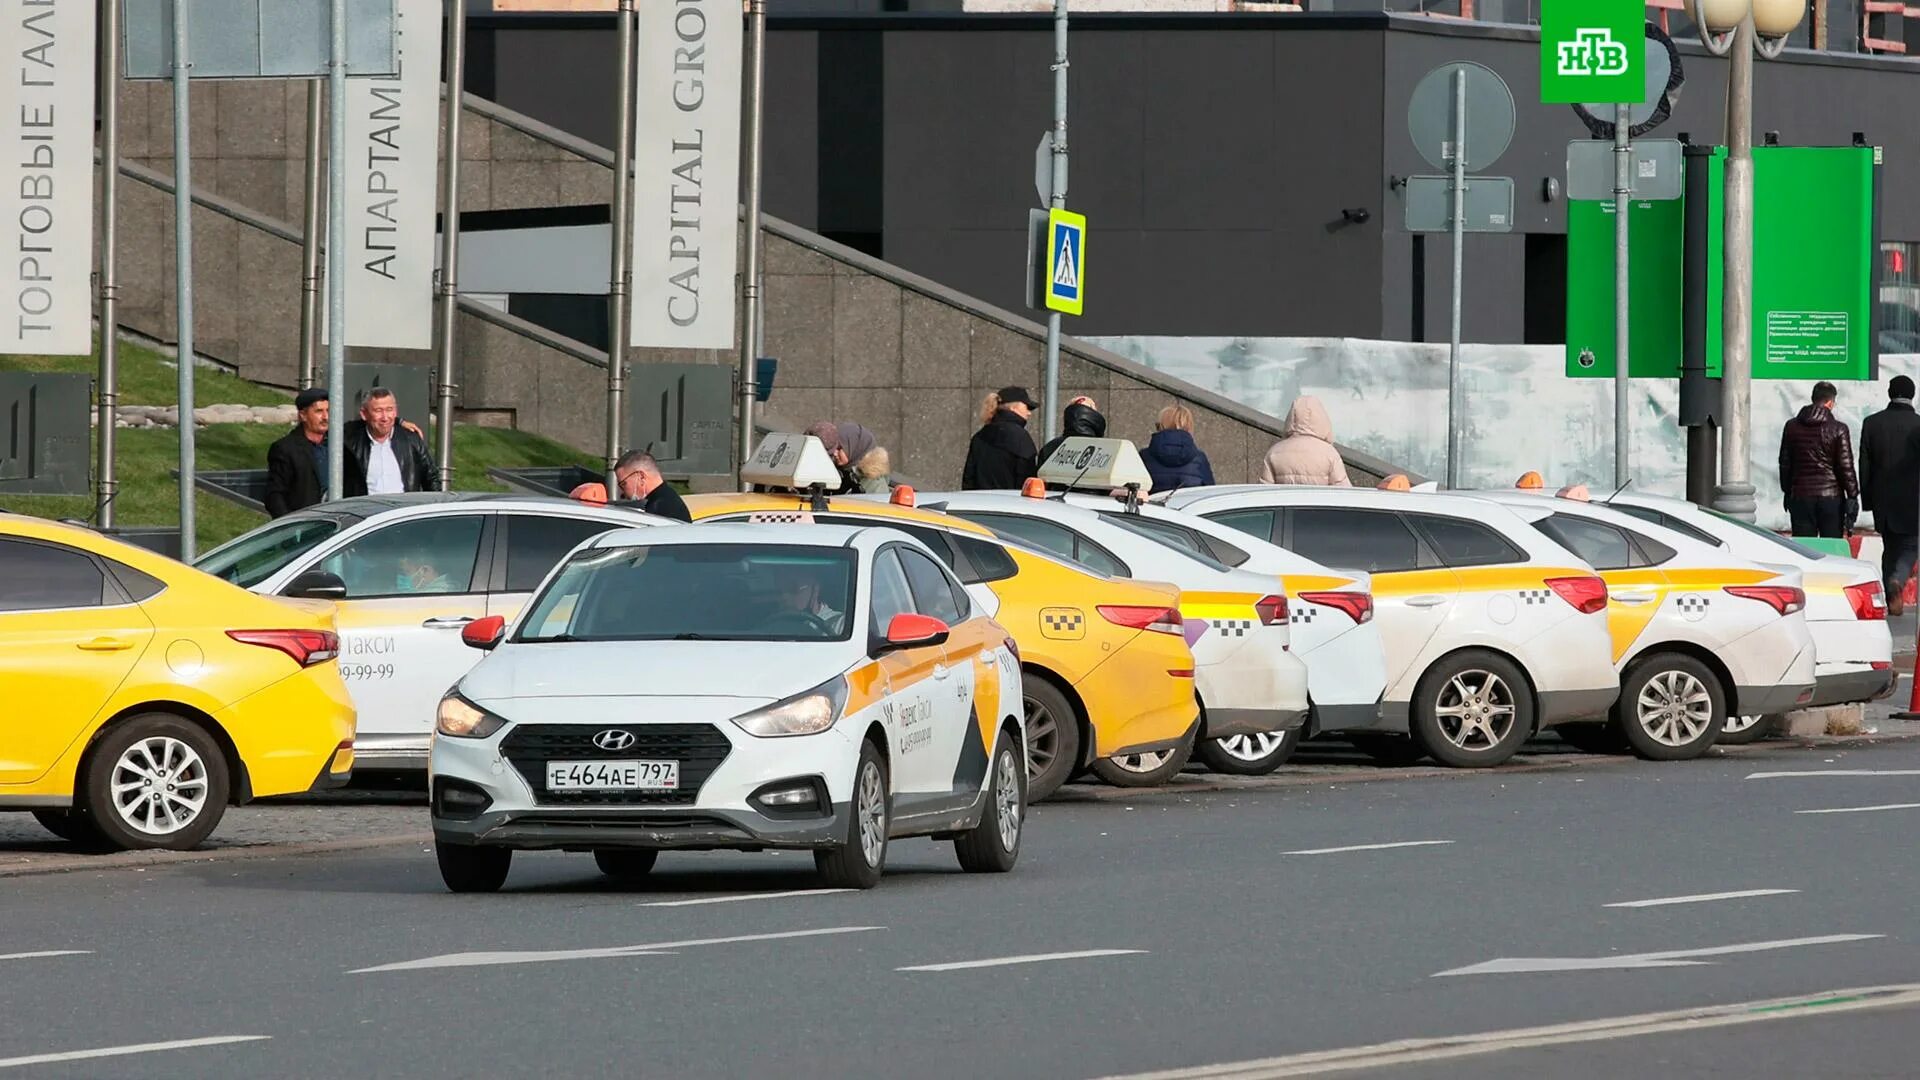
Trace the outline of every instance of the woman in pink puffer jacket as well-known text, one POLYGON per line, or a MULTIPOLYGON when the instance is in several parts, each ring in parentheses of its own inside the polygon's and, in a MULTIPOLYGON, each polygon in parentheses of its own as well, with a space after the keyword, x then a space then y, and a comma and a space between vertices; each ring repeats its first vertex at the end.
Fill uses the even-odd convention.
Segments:
POLYGON ((1289 412, 1283 432, 1284 436, 1269 449, 1258 471, 1260 483, 1302 485, 1352 486, 1344 463, 1333 443, 1332 425, 1325 407, 1317 397, 1305 395, 1296 399, 1289 412))

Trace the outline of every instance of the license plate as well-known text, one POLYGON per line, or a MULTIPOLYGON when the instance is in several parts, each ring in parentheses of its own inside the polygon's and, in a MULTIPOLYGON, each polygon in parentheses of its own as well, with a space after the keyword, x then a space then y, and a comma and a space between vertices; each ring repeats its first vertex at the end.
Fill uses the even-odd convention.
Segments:
POLYGON ((547 766, 547 789, 554 790, 679 790, 679 762, 672 760, 601 760, 597 761, 548 761, 547 766))

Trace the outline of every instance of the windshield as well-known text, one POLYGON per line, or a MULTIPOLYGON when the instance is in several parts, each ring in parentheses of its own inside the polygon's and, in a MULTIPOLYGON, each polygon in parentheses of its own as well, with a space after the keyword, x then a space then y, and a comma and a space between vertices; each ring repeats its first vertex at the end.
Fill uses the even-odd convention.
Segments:
POLYGON ((204 556, 194 564, 199 569, 242 588, 254 587, 337 532, 342 526, 342 521, 331 517, 309 517, 275 522, 242 536, 204 556))
POLYGON ((850 637, 857 555, 852 550, 804 545, 666 544, 649 546, 586 549, 568 561, 534 603, 515 640, 520 642, 693 640, 738 641, 844 641, 850 637))
POLYGON ((1800 544, 1791 539, 1774 532, 1716 510, 1703 507, 1706 512, 1719 519, 1750 533, 1763 538, 1801 558, 1818 560, 1826 557, 1825 553, 1800 544))

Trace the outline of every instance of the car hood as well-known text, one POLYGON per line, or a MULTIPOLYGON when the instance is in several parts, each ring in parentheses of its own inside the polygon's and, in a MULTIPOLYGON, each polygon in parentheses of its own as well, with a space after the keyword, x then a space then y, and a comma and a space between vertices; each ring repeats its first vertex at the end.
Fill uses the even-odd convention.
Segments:
POLYGON ((640 641, 503 644, 462 679, 457 689, 475 703, 540 698, 722 698, 770 702, 805 691, 845 671, 859 650, 850 643, 640 641))

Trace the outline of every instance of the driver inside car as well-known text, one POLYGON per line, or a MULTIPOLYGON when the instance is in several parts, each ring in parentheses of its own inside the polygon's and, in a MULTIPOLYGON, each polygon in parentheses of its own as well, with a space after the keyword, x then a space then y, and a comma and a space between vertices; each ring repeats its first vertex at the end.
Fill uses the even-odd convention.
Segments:
POLYGON ((793 568, 785 570, 780 576, 776 588, 776 606, 768 621, 780 620, 795 614, 806 615, 818 620, 831 635, 839 635, 842 631, 843 613, 835 611, 820 601, 821 590, 819 582, 813 573, 803 569, 793 568))

